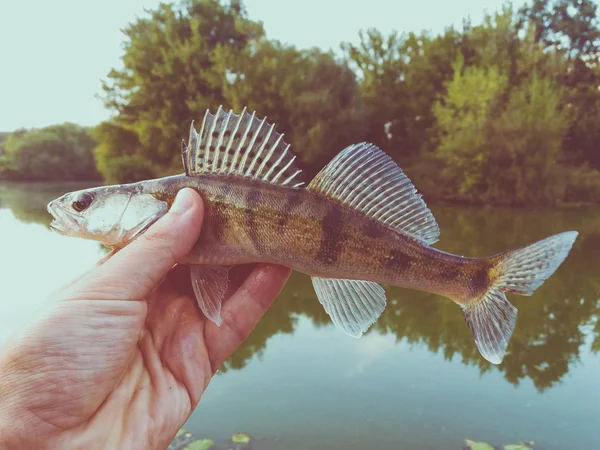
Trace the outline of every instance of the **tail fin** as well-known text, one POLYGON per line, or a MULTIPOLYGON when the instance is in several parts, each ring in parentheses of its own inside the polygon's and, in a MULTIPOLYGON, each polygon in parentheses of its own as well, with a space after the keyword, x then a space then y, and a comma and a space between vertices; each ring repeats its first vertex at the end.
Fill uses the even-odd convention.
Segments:
POLYGON ((578 234, 574 231, 569 231, 546 238, 528 246, 508 251, 492 258, 495 263, 489 274, 491 284, 480 300, 462 308, 467 325, 473 333, 477 347, 484 358, 494 364, 500 364, 504 356, 507 346, 516 324, 517 310, 507 299, 503 292, 510 292, 530 296, 548 278, 554 273, 568 255, 578 234))

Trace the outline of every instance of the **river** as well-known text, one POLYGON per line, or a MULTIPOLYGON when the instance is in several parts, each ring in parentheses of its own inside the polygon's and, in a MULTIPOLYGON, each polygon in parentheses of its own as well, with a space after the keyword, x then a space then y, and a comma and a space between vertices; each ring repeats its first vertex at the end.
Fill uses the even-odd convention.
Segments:
MULTIPOLYGON (((256 450, 345 449, 459 449, 467 438, 497 445, 535 440, 537 450, 600 449, 600 206, 561 209, 431 206, 442 232, 438 248, 467 256, 488 255, 566 230, 576 230, 581 233, 567 261, 532 297, 507 296, 519 311, 517 326, 503 363, 495 367, 480 357, 458 307, 446 298, 387 286, 388 306, 378 321, 360 340, 350 338, 334 328, 317 300, 308 277, 295 273, 277 300, 248 339, 217 374, 185 428, 202 437, 219 440, 241 430, 254 436, 256 450)), ((0 263, 2 279, 0 286, 0 345, 12 331, 19 328, 52 291, 85 270, 106 253, 98 243, 60 236, 48 228, 50 217, 44 208, 49 200, 80 185, 5 183, 0 184, 0 263)))

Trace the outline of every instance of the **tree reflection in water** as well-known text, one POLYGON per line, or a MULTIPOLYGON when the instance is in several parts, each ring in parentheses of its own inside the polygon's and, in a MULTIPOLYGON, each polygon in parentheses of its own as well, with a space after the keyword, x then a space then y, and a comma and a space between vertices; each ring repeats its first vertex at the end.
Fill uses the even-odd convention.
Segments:
MULTIPOLYGON (((517 325, 503 363, 498 366, 490 364, 479 355, 470 332, 466 326, 461 311, 452 301, 436 295, 387 286, 388 307, 368 333, 394 334, 397 340, 427 347, 429 351, 443 354, 446 359, 457 358, 464 364, 478 366, 481 373, 499 370, 508 382, 515 384, 529 377, 540 392, 559 382, 573 364, 577 363, 580 349, 587 335, 593 338, 592 349, 597 353, 600 349, 600 278, 596 276, 597 262, 595 256, 600 252, 600 211, 597 207, 559 210, 526 210, 507 208, 488 208, 445 206, 432 208, 442 231, 442 238, 438 248, 467 256, 490 255, 509 248, 526 244, 555 233, 572 229, 579 231, 580 235, 570 255, 561 268, 530 298, 508 294, 510 299, 519 311, 517 325)), ((317 300, 309 278, 295 272, 284 290, 247 341, 225 364, 225 370, 242 368, 254 354, 260 355, 266 346, 268 338, 278 333, 293 333, 298 314, 308 316, 316 326, 332 326, 329 318, 317 300)))

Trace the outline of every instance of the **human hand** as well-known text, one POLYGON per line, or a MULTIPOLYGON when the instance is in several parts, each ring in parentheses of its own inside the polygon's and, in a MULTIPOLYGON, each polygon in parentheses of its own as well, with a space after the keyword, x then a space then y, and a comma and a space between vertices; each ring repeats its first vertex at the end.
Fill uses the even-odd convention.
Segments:
POLYGON ((55 294, 42 314, 34 319, 0 354, 0 449, 164 449, 193 411, 217 369, 246 338, 283 287, 290 273, 289 269, 271 265, 257 265, 245 279, 237 280, 238 286, 224 303, 222 311, 223 322, 220 327, 205 319, 197 306, 185 266, 171 267, 192 248, 200 233, 203 214, 201 196, 188 189, 181 191, 171 210, 143 235, 123 249, 110 255, 96 267, 55 294))

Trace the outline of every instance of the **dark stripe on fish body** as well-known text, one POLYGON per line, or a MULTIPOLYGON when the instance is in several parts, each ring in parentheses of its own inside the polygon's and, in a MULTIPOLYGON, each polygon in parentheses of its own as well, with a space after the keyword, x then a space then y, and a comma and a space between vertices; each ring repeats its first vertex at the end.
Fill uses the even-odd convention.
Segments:
POLYGON ((336 264, 338 260, 346 239, 346 235, 343 230, 342 209, 337 205, 331 205, 328 210, 321 224, 321 240, 319 250, 315 258, 319 262, 325 264, 336 264))
POLYGON ((221 241, 225 239, 227 228, 229 226, 230 218, 228 214, 228 199, 230 196, 233 189, 230 185, 224 187, 214 201, 214 210, 212 214, 212 219, 213 231, 215 238, 221 241))
POLYGON ((245 211, 246 218, 247 232, 256 250, 260 250, 260 234, 258 228, 258 223, 256 219, 256 209, 259 207, 261 195, 261 191, 258 189, 249 189, 246 195, 245 199, 246 213, 245 211))
POLYGON ((381 238, 384 234, 385 227, 380 224, 374 220, 367 218, 366 223, 362 226, 360 231, 363 236, 370 239, 360 239, 359 241, 358 248, 360 252, 367 253, 371 252, 372 248, 372 240, 381 238))
POLYGON ((477 291, 483 292, 483 291, 487 290, 489 283, 489 279, 487 267, 482 269, 479 269, 473 274, 472 279, 473 286, 477 289, 477 291))
POLYGON ((460 258, 454 262, 453 267, 444 272, 444 278, 449 282, 455 281, 467 278, 469 272, 465 272, 467 261, 465 258, 460 258))
POLYGON ((388 271, 396 273, 401 272, 408 270, 412 263, 412 259, 410 256, 398 249, 392 249, 386 257, 384 261, 383 265, 388 271))
POLYGON ((374 220, 368 218, 366 225, 364 226, 362 231, 365 236, 371 238, 379 238, 383 236, 384 232, 384 227, 380 224, 374 220))
POLYGON ((442 277, 448 282, 455 282, 466 277, 464 266, 465 262, 462 260, 458 260, 453 264, 451 268, 444 270, 442 277))
POLYGON ((291 212, 297 207, 302 204, 303 198, 300 191, 290 191, 285 203, 280 211, 281 215, 277 222, 277 226, 280 231, 287 225, 291 217, 291 212))
POLYGON ((443 276, 448 281, 455 281, 461 277, 462 273, 461 269, 457 267, 452 269, 445 272, 443 276))
POLYGON ((225 233, 228 226, 229 220, 227 215, 226 208, 221 207, 220 205, 216 205, 212 217, 213 232, 216 239, 222 242, 225 237, 225 233))

